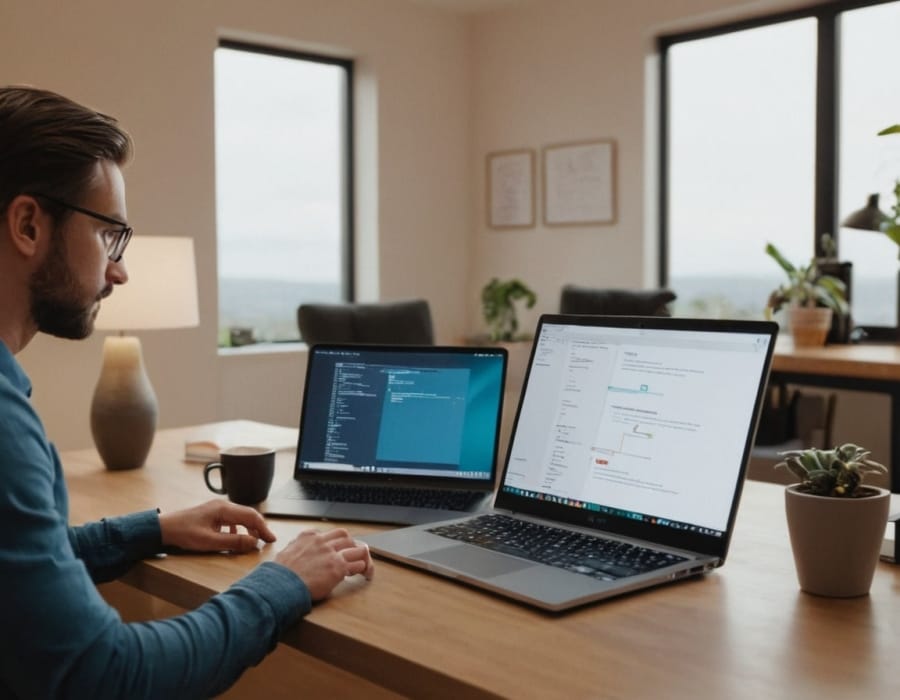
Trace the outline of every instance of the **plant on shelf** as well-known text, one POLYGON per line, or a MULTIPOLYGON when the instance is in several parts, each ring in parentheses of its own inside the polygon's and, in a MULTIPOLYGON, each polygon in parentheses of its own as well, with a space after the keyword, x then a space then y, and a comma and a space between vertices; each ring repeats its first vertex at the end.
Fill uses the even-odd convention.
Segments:
POLYGON ((808 448, 780 453, 783 458, 775 467, 789 469, 801 482, 787 487, 785 491, 785 503, 788 528, 800 589, 813 594, 836 597, 862 596, 869 592, 877 563, 890 507, 890 492, 882 488, 861 484, 867 475, 886 473, 884 465, 870 459, 870 451, 851 442, 829 449, 808 448))
POLYGON ((848 498, 855 498, 873 495, 877 492, 870 487, 863 487, 862 483, 866 475, 875 473, 882 474, 887 473, 886 466, 868 458, 871 452, 850 442, 832 449, 826 450, 812 448, 800 450, 793 450, 781 453, 783 460, 776 464, 776 468, 786 468, 801 480, 797 491, 815 495, 848 498))
POLYGON ((490 340, 494 342, 504 342, 524 339, 528 337, 518 334, 518 323, 516 302, 523 301, 527 308, 532 308, 536 302, 536 294, 520 280, 516 278, 503 281, 494 278, 482 288, 481 298, 483 317, 489 329, 490 340))
MULTIPOLYGON (((831 325, 832 314, 845 315, 850 311, 846 298, 846 285, 839 278, 821 273, 817 259, 813 257, 808 265, 794 266, 772 243, 767 243, 765 251, 784 271, 789 279, 770 294, 766 308, 766 317, 771 319, 773 314, 788 304, 790 312, 789 324, 796 346, 823 345, 831 325)), ((822 245, 825 250, 833 250, 833 242, 829 233, 822 236, 822 245)))
MULTIPOLYGON (((793 266, 772 243, 768 243, 765 249, 766 253, 775 260, 787 275, 788 281, 772 292, 767 303, 767 317, 778 311, 786 304, 809 307, 819 306, 829 308, 836 313, 846 313, 848 309, 846 298, 846 287, 840 279, 821 273, 817 261, 814 257, 807 266, 793 266)), ((832 240, 829 235, 825 233, 827 240, 832 240)), ((824 246, 826 250, 830 247, 826 242, 824 246)))

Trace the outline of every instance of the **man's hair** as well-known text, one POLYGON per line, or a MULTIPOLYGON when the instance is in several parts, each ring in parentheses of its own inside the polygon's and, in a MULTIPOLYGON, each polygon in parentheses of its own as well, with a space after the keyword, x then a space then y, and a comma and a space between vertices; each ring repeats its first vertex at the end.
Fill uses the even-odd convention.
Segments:
MULTIPOLYGON (((22 193, 42 193, 77 204, 86 192, 96 163, 105 159, 121 166, 130 157, 132 146, 131 138, 113 118, 85 107, 53 92, 22 86, 0 87, 0 215, 14 198, 22 193)), ((50 212, 59 217, 61 210, 54 211, 50 212)))

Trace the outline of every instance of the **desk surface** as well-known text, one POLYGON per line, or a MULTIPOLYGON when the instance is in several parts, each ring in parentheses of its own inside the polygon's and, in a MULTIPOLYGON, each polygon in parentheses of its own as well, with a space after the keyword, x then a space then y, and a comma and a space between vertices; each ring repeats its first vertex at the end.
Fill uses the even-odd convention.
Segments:
MULTIPOLYGON (((608 601, 561 615, 549 615, 449 582, 380 560, 374 582, 346 581, 283 640, 286 644, 400 693, 433 697, 487 696, 528 697, 696 697, 759 698, 897 697, 900 675, 896 665, 900 624, 899 569, 880 562, 870 596, 853 599, 823 599, 798 590, 783 512, 783 486, 748 481, 727 563, 711 575, 608 601)), ((66 452, 62 456, 69 488, 73 523, 158 506, 167 510, 193 505, 211 496, 203 484, 202 466, 181 461, 184 440, 194 429, 160 430, 145 468, 126 472, 105 472, 93 450, 66 452)), ((231 584, 260 561, 271 559, 281 544, 275 543, 257 554, 235 556, 181 555, 141 563, 126 577, 128 583, 182 607, 194 607, 231 584)), ((304 528, 325 526, 312 521, 269 520, 282 543, 304 528)), ((294 454, 287 452, 278 455, 278 478, 288 479, 294 454)), ((351 531, 360 535, 380 528, 364 524, 349 524, 351 531)))
POLYGON ((896 382, 900 382, 900 344, 880 344, 870 343, 830 345, 814 348, 795 348, 789 338, 779 338, 776 344, 772 367, 774 371, 802 373, 896 382))

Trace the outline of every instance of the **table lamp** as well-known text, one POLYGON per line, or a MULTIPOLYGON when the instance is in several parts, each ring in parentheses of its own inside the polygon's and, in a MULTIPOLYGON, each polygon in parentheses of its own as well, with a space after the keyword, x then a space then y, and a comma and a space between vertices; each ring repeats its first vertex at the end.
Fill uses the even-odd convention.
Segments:
MULTIPOLYGON (((879 194, 870 194, 864 207, 849 214, 840 224, 844 227, 864 231, 885 232, 885 225, 890 222, 890 218, 879 209, 879 194)), ((900 329, 900 271, 898 271, 897 295, 898 329, 900 329)), ((897 257, 900 258, 900 250, 897 257)))
POLYGON ((107 468, 111 470, 133 469, 143 465, 152 444, 156 428, 158 409, 156 397, 144 367, 140 342, 137 337, 124 335, 123 331, 193 327, 199 325, 199 319, 193 238, 183 237, 134 236, 124 258, 129 277, 128 283, 116 287, 112 295, 102 302, 95 326, 99 330, 118 330, 119 335, 105 337, 103 348, 103 364, 91 405, 90 424, 96 447, 107 468))
POLYGON ((871 231, 881 231, 882 224, 889 218, 879 209, 879 194, 875 193, 868 196, 867 204, 862 208, 853 212, 844 219, 840 224, 844 227, 860 230, 871 231))

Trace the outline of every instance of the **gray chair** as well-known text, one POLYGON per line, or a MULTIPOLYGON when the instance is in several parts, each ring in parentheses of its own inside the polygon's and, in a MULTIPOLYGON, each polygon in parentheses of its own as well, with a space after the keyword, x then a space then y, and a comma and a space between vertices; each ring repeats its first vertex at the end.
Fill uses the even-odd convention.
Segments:
POLYGON ((826 393, 802 391, 777 383, 769 384, 747 472, 748 479, 784 484, 796 483, 799 479, 786 469, 775 469, 775 464, 781 461, 781 451, 811 448, 830 449, 833 445, 833 429, 837 395, 831 391, 826 393))
POLYGON ((608 289, 582 287, 575 285, 566 285, 562 288, 559 311, 564 314, 626 315, 643 316, 670 316, 668 304, 676 299, 676 294, 669 289, 643 290, 608 289))
POLYGON ((434 336, 430 308, 426 299, 378 303, 301 304, 296 312, 301 339, 309 345, 320 343, 354 343, 434 345, 434 336))

